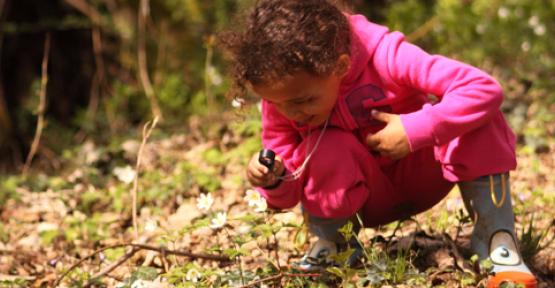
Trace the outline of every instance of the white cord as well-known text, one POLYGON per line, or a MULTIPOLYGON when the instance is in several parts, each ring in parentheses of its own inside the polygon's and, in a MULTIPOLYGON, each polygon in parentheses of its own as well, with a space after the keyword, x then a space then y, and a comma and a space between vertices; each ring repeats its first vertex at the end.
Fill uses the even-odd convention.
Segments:
MULTIPOLYGON (((299 178, 302 174, 305 169, 308 162, 317 148, 323 136, 328 125, 329 119, 328 117, 325 122, 323 129, 322 129, 318 138, 314 146, 310 152, 306 157, 304 161, 301 166, 291 173, 283 176, 278 176, 277 178, 278 180, 289 181, 293 181, 299 178)), ((310 129, 309 132, 310 134, 310 129)))

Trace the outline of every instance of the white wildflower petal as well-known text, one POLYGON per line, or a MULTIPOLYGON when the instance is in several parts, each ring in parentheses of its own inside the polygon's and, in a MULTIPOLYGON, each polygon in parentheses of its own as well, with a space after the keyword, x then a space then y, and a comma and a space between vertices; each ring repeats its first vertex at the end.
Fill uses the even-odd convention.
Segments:
POLYGON ((202 275, 201 274, 199 271, 194 268, 188 270, 185 278, 186 280, 191 282, 196 283, 202 275))
POLYGON ((233 99, 231 103, 232 107, 236 108, 240 108, 244 105, 245 101, 244 99, 240 98, 237 98, 233 99))
POLYGON ((114 168, 113 173, 118 179, 118 180, 127 184, 129 184, 133 182, 136 176, 136 172, 135 171, 131 166, 128 165, 124 167, 118 167, 114 168))
POLYGON ((60 228, 58 224, 47 222, 41 222, 37 227, 37 231, 40 233, 44 232, 57 230, 60 228))
POLYGON ((212 219, 211 223, 210 228, 215 229, 221 228, 225 226, 227 219, 227 214, 224 212, 220 212, 216 214, 216 216, 212 219))
POLYGON ((535 15, 531 17, 530 17, 528 21, 529 26, 531 27, 535 27, 540 24, 539 19, 539 17, 535 15))
POLYGON ((144 281, 139 279, 139 280, 134 281, 131 286, 131 288, 146 288, 148 287, 146 283, 144 283, 144 281))
POLYGON ((503 6, 501 6, 498 10, 498 17, 502 19, 504 19, 508 17, 510 13, 510 11, 507 7, 503 6))
POLYGON ((144 229, 146 232, 152 232, 156 230, 157 228, 157 221, 153 219, 149 219, 145 224, 144 229))
POLYGON ((200 194, 199 198, 197 198, 197 208, 200 210, 207 211, 210 209, 214 202, 214 200, 211 194, 209 193, 205 193, 207 194, 200 194))
POLYGON ((476 32, 479 34, 484 34, 486 30, 486 25, 485 25, 482 23, 481 23, 476 26, 476 32))
POLYGON ((522 51, 527 52, 530 50, 531 46, 529 42, 528 41, 524 41, 521 45, 521 47, 522 51))
POLYGON ((212 84, 216 86, 218 86, 222 84, 223 80, 221 76, 217 70, 214 66, 209 66, 208 69, 208 76, 211 81, 212 84))
POLYGON ((267 204, 266 200, 264 198, 260 198, 262 199, 256 203, 254 211, 260 213, 266 211, 268 207, 267 204))
POLYGON ((534 32, 537 36, 541 36, 545 35, 546 29, 545 25, 541 24, 534 27, 534 32))
POLYGON ((259 202, 261 198, 262 198, 258 192, 252 189, 250 189, 246 191, 245 201, 247 201, 249 207, 250 206, 255 206, 257 202, 259 202))

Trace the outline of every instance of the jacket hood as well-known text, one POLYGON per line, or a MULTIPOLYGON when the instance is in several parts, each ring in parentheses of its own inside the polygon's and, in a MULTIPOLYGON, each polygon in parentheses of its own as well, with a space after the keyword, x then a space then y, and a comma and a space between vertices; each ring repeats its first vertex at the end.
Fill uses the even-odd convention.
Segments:
POLYGON ((366 17, 362 15, 347 15, 351 30, 351 65, 348 73, 342 81, 343 86, 350 87, 359 77, 368 66, 377 47, 385 34, 389 32, 388 28, 368 21, 366 17))

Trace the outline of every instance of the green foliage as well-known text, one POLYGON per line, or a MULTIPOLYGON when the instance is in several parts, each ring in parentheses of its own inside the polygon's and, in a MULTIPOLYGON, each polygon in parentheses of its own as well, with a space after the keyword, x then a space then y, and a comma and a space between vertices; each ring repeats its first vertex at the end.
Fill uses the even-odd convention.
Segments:
POLYGON ((528 225, 523 225, 521 233, 520 242, 520 250, 522 255, 524 259, 531 259, 539 252, 544 249, 555 240, 555 235, 552 236, 551 239, 547 239, 547 236, 551 229, 555 228, 555 220, 551 222, 549 227, 541 231, 534 229, 534 214, 531 214, 529 219, 528 225), (546 243, 542 245, 542 241, 545 241, 546 243))
POLYGON ((180 173, 187 173, 191 176, 194 183, 200 186, 204 190, 208 192, 212 192, 216 190, 221 187, 221 183, 219 179, 216 174, 216 169, 213 167, 202 168, 195 165, 189 162, 183 162, 178 165, 180 173))
POLYGON ((13 199, 13 198, 17 199, 18 195, 16 192, 16 188, 19 186, 22 181, 22 179, 16 176, 6 176, 0 175, 0 207, 4 207, 5 203, 9 200, 7 199, 13 199))
POLYGON ((16 278, 12 280, 0 280, 0 287, 11 288, 15 288, 22 287, 20 288, 28 287, 30 281, 20 278, 16 278))
MULTIPOLYGON (((393 2, 386 11, 387 25, 413 36, 412 32, 426 30, 425 34, 417 35, 416 43, 423 46, 429 51, 453 57, 490 71, 495 70, 495 75, 502 83, 511 102, 505 106, 509 111, 518 106, 514 104, 519 102, 540 104, 546 112, 555 102, 555 85, 548 77, 555 68, 555 52, 551 47, 549 33, 555 26, 555 4, 551 1, 503 0, 497 1, 479 0, 470 2, 451 0, 430 1, 426 0, 406 0, 393 2), (424 24, 429 21, 434 24, 427 31, 424 24)), ((554 120, 551 112, 549 116, 534 115, 534 119, 540 123, 549 123, 554 120)), ((531 127, 545 131, 543 124, 525 123, 531 127)))

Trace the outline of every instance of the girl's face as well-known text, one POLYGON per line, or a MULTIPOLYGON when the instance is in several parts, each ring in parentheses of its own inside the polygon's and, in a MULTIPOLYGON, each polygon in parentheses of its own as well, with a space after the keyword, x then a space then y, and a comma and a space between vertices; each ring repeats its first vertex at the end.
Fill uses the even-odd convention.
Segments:
MULTIPOLYGON (((336 103, 338 97, 341 80, 347 72, 349 65, 349 61, 339 66, 339 69, 327 76, 315 76, 305 72, 299 72, 294 74, 274 83, 267 85, 260 85, 252 86, 253 91, 265 100, 273 104, 280 113, 288 119, 296 122, 301 125, 317 126, 324 123, 331 113, 336 103)), ((346 61, 349 60, 347 55, 346 61)))

